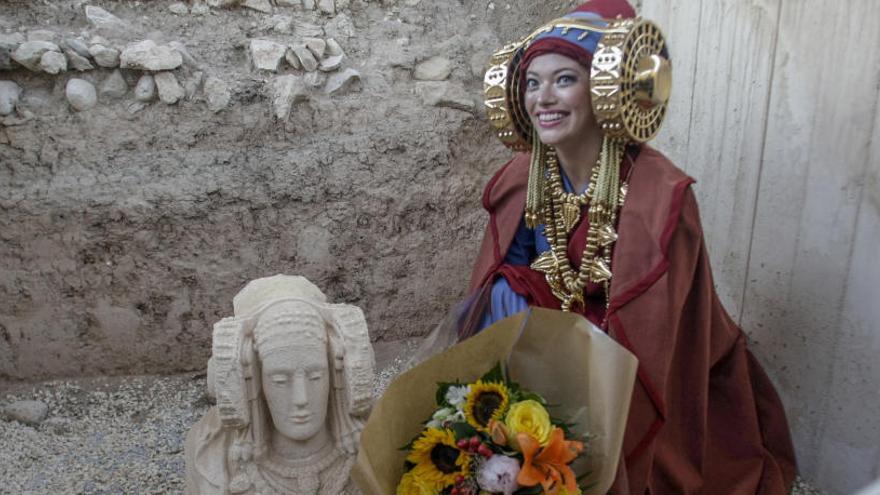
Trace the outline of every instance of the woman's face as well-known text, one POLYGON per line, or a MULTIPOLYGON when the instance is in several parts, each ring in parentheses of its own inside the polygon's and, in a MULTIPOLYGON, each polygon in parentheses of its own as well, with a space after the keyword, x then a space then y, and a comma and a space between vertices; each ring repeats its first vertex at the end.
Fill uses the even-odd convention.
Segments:
POLYGON ((551 53, 534 57, 526 72, 525 91, 525 104, 530 119, 542 142, 557 147, 580 141, 586 133, 593 129, 599 130, 592 111, 590 94, 588 70, 575 60, 559 54, 551 53))

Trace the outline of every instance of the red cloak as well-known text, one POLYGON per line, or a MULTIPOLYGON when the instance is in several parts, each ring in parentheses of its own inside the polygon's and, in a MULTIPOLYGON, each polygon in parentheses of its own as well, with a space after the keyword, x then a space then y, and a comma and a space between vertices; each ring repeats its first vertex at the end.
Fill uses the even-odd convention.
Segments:
MULTIPOLYGON (((618 238, 612 257, 613 280, 604 330, 639 358, 638 378, 631 404, 618 476, 612 491, 615 495, 638 494, 788 494, 795 475, 795 457, 783 406, 768 377, 746 347, 745 336, 723 308, 715 292, 695 198, 689 185, 694 182, 660 153, 643 145, 632 162, 627 199, 619 215, 618 238)), ((522 153, 509 162, 491 179, 484 192, 483 203, 490 217, 471 281, 471 292, 491 284, 495 277, 504 275, 531 304, 559 308, 541 273, 502 264, 523 215, 530 157, 522 153)), ((595 321, 596 311, 585 313, 595 321)))

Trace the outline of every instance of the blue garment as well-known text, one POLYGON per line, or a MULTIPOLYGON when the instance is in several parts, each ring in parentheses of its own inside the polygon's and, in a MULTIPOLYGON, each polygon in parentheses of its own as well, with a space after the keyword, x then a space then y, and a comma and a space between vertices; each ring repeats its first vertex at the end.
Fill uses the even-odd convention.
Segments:
MULTIPOLYGON (((522 219, 504 259, 504 263, 512 265, 528 265, 540 254, 551 249, 545 233, 545 224, 540 224, 533 230, 526 226, 524 219, 522 219)), ((489 308, 484 315, 479 326, 481 330, 494 323, 529 308, 525 297, 513 291, 508 282, 503 276, 499 276, 492 283, 489 308)), ((560 167, 563 184, 566 192, 572 192, 574 189, 564 170, 560 167)))

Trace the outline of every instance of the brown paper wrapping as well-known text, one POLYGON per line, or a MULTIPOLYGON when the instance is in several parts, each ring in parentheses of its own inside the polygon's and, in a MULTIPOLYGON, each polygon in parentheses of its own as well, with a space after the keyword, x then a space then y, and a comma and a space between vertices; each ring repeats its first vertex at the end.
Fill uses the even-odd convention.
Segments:
POLYGON ((588 435, 583 456, 572 466, 577 475, 590 474, 580 485, 589 485, 586 495, 607 493, 615 478, 637 366, 637 358, 581 316, 547 309, 534 308, 496 323, 476 336, 455 345, 402 374, 391 384, 373 409, 361 437, 361 444, 352 477, 365 495, 393 495, 402 474, 406 452, 399 450, 419 433, 436 408, 435 397, 437 383, 451 381, 474 382, 500 361, 505 364, 511 380, 541 395, 553 406, 550 411, 554 417, 575 425, 572 430, 577 437, 588 435))

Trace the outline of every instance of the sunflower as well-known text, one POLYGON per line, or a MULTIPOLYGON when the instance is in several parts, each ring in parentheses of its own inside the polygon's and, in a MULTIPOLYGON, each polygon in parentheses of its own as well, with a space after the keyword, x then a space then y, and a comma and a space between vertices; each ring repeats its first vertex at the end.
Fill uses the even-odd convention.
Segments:
POLYGON ((423 483, 438 491, 454 484, 457 476, 467 476, 470 466, 470 455, 456 447, 454 434, 450 429, 427 428, 413 444, 406 460, 416 465, 410 472, 423 483))
POLYGON ((509 390, 503 383, 493 382, 484 382, 480 380, 471 386, 464 408, 465 416, 469 424, 480 431, 489 433, 488 427, 491 420, 502 420, 509 404, 509 390))

